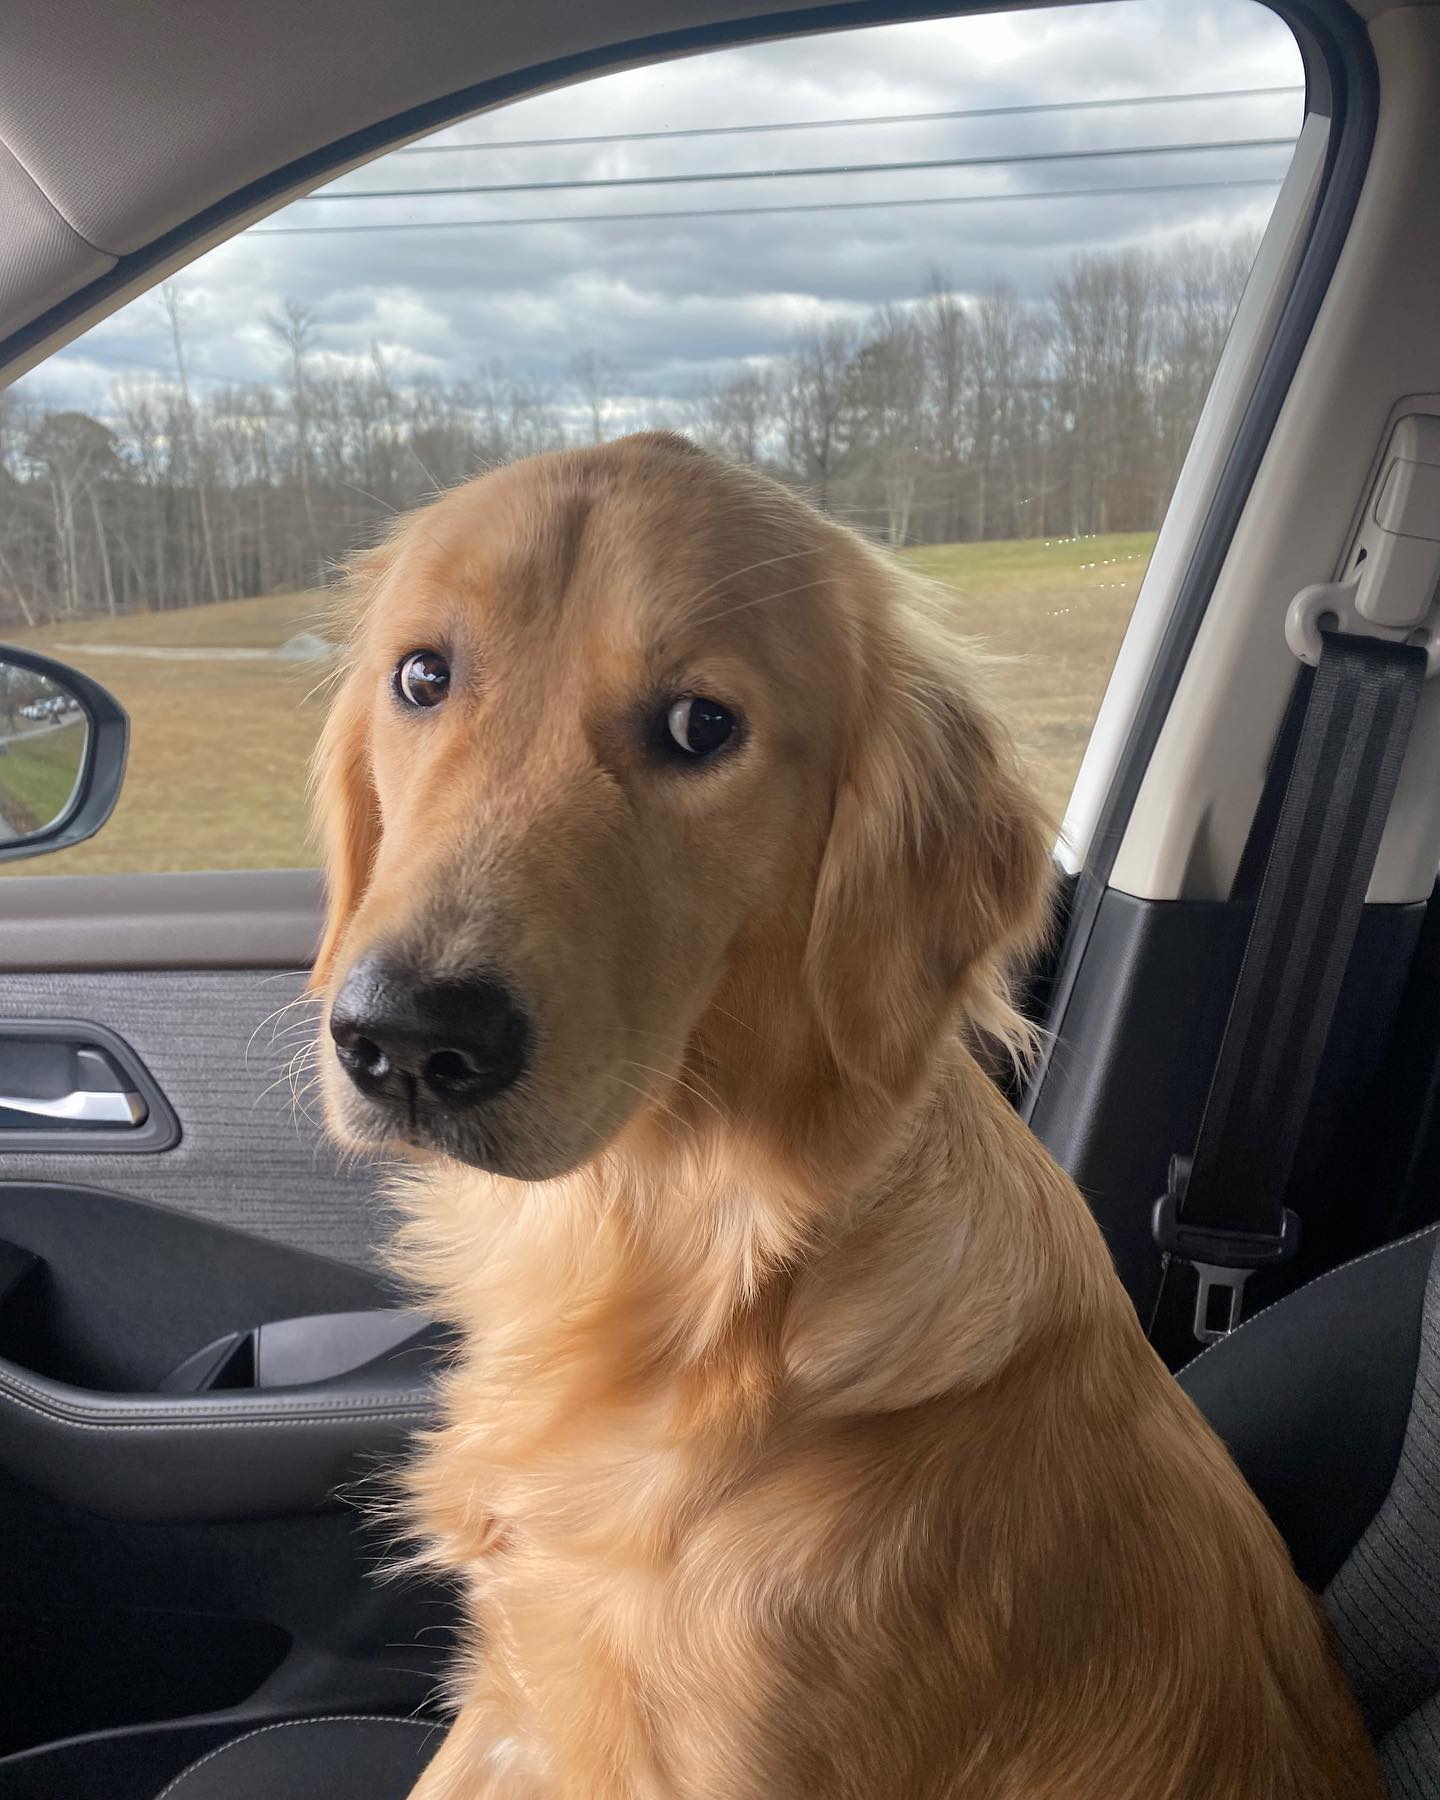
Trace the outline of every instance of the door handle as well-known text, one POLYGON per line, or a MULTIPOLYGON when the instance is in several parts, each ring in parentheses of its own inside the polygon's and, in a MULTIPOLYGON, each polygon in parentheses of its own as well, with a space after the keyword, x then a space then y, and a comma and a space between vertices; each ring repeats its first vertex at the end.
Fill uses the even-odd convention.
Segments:
POLYGON ((11 1044, 0 1034, 0 1122, 9 1132, 34 1133, 57 1129, 83 1134, 99 1129, 137 1130, 149 1117, 149 1105, 134 1079, 122 1071, 115 1056, 96 1044, 46 1043, 23 1039, 11 1044))
POLYGON ((107 1027, 91 1021, 56 1018, 0 1018, 0 1177, 6 1157, 61 1154, 151 1153, 171 1148, 180 1139, 180 1125, 165 1095, 130 1044, 107 1027))
POLYGON ((114 1125, 133 1128, 142 1125, 148 1116, 148 1110, 142 1097, 136 1092, 78 1089, 52 1098, 0 1094, 0 1113, 7 1112, 38 1120, 79 1126, 114 1125))

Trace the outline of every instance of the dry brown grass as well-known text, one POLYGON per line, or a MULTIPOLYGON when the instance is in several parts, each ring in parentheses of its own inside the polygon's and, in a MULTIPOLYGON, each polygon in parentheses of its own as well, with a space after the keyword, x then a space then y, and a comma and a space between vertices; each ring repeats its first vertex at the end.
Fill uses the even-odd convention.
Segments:
MULTIPOLYGON (((275 596, 109 620, 90 619, 25 635, 24 641, 82 668, 114 693, 132 719, 131 760, 118 810, 98 837, 81 846, 13 870, 47 874, 307 866, 316 859, 306 816, 305 773, 324 710, 323 665, 265 660, 176 660, 125 654, 123 648, 270 649, 315 626, 324 602, 313 594, 275 596)), ((1013 660, 1000 675, 1019 743, 1058 822, 1153 543, 1149 533, 1073 540, 939 546, 907 553, 906 561, 954 592, 957 625, 1013 660)))
POLYGON ((37 863, 16 866, 16 873, 110 873, 156 870, 307 866, 316 860, 307 821, 305 775, 324 710, 324 665, 266 660, 171 661, 70 647, 75 645, 203 648, 274 648, 313 624, 318 608, 315 595, 283 595, 103 621, 86 620, 32 634, 27 641, 82 669, 106 686, 127 709, 132 723, 130 759, 117 812, 95 839, 37 863))
POLYGON ((953 592, 957 625, 1012 661, 999 671, 1006 712, 1050 814, 1058 826, 1154 543, 1153 532, 1060 540, 948 545, 909 552, 906 561, 953 592))

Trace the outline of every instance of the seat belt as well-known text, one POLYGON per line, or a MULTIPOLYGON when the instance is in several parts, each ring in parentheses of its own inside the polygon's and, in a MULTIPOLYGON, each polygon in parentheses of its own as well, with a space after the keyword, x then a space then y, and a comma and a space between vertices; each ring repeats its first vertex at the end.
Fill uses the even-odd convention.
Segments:
MULTIPOLYGON (((1151 1228, 1162 1257, 1161 1283, 1150 1325, 1151 1340, 1173 1366, 1231 1331, 1240 1320, 1246 1281, 1255 1270, 1286 1264, 1299 1246, 1299 1222, 1284 1200, 1427 669, 1427 648, 1393 638, 1319 628, 1319 621, 1338 623, 1315 599, 1351 591, 1322 586, 1298 597, 1286 630, 1294 644, 1297 617, 1315 668, 1306 671, 1269 772, 1256 818, 1275 820, 1253 919, 1193 1153, 1171 1157, 1166 1193, 1154 1205, 1151 1228), (1293 758, 1283 755, 1285 737, 1294 737, 1293 758)), ((1237 886, 1244 892, 1244 866, 1255 862, 1251 841, 1237 886)), ((1351 631, 1375 629, 1352 614, 1351 631)))

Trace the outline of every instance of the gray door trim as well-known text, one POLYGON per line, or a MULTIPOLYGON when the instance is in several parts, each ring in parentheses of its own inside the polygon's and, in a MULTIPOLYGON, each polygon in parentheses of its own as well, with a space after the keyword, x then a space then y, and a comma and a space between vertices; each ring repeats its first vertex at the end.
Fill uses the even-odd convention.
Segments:
POLYGON ((183 969, 309 969, 318 939, 323 899, 321 876, 314 870, 242 870, 106 876, 20 876, 0 880, 0 971, 114 971, 183 969))

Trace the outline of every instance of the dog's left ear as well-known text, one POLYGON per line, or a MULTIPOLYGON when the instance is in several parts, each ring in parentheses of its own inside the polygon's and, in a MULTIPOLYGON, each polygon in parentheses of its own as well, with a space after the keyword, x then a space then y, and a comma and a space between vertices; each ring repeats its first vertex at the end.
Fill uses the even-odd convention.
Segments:
POLYGON ((1022 775, 1007 733, 979 691, 978 657, 919 611, 908 611, 901 588, 896 606, 882 617, 864 651, 857 712, 818 879, 806 961, 810 989, 839 1065, 898 1093, 915 1078, 939 1031, 961 1011, 1003 1036, 1015 1021, 1005 998, 1004 963, 1042 937, 1048 912, 1050 838, 1039 803, 1022 775))

